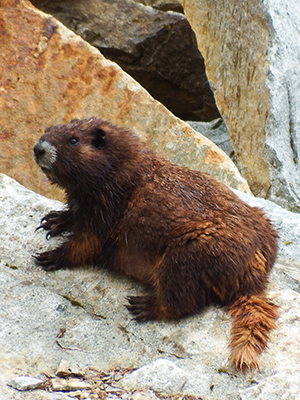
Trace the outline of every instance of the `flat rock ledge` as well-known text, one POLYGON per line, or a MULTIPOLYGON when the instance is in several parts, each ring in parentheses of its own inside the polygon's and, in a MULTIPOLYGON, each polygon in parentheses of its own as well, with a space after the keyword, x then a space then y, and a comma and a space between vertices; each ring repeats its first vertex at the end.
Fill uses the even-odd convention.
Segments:
POLYGON ((71 271, 63 270, 48 274, 33 264, 32 254, 54 247, 60 239, 45 240, 45 232, 35 231, 41 219, 49 210, 63 208, 62 203, 50 200, 30 191, 5 175, 0 175, 0 279, 1 283, 0 300, 0 358, 0 399, 53 400, 81 398, 92 399, 104 398, 111 399, 207 399, 253 400, 279 399, 299 400, 300 347, 299 343, 300 323, 300 276, 299 223, 300 215, 286 211, 270 202, 245 196, 245 200, 263 207, 279 231, 281 237, 278 261, 274 268, 269 285, 269 296, 280 308, 280 316, 277 322, 278 329, 272 332, 268 350, 260 356, 260 370, 245 377, 228 369, 230 318, 224 309, 217 307, 210 307, 200 315, 196 315, 175 323, 157 322, 136 323, 124 306, 126 296, 145 292, 145 288, 137 282, 100 270, 88 268, 71 271), (20 381, 20 377, 27 377, 33 384, 41 382, 37 389, 19 390, 14 383, 20 381))

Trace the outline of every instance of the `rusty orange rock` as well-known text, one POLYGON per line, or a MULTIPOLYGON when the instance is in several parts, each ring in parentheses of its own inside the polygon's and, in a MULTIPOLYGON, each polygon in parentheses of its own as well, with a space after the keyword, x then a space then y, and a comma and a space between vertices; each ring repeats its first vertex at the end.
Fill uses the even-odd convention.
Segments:
POLYGON ((74 118, 100 117, 120 126, 125 126, 147 141, 151 148, 170 160, 192 168, 205 170, 232 187, 245 191, 249 191, 248 185, 228 157, 213 144, 175 117, 114 63, 107 60, 95 49, 52 17, 43 13, 35 8, 27 0, 1 0, 0 17, 0 97, 1 119, 0 134, 1 148, 0 159, 1 171, 11 176, 27 187, 48 196, 62 198, 61 192, 51 186, 35 166, 32 155, 32 146, 41 135, 46 127, 56 124, 67 123, 74 118), (215 157, 209 156, 209 162, 205 163, 208 152, 216 153, 215 157))

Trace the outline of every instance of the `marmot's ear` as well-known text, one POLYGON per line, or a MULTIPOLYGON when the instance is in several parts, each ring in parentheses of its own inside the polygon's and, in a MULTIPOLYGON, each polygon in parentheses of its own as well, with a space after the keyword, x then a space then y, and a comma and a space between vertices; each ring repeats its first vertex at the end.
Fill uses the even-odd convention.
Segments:
POLYGON ((97 148, 103 145, 105 141, 105 137, 106 133, 105 131, 99 128, 97 128, 93 130, 92 134, 94 135, 94 139, 93 139, 92 143, 95 148, 97 148))

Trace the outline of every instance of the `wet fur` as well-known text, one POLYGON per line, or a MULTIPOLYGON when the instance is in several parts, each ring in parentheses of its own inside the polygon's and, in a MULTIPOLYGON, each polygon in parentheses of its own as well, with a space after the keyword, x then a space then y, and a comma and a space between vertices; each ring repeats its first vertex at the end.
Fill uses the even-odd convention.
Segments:
MULTIPOLYGON (((36 262, 47 271, 90 264, 104 266, 136 278, 152 287, 153 293, 149 296, 129 298, 128 309, 134 313, 137 319, 177 319, 200 312, 209 304, 214 303, 228 306, 233 320, 231 347, 231 361, 236 369, 245 372, 258 366, 257 355, 266 347, 269 331, 275 327, 276 307, 264 296, 269 274, 276 257, 277 245, 277 235, 269 221, 260 209, 248 206, 223 184, 206 174, 175 165, 146 150, 140 140, 129 132, 98 119, 74 120, 69 125, 49 127, 41 139, 50 144, 56 151, 56 159, 48 170, 44 170, 52 182, 65 189, 68 208, 65 212, 51 212, 42 219, 41 227, 48 231, 47 236, 55 236, 64 231, 70 232, 68 239, 62 246, 36 256, 36 262), (75 145, 71 143, 74 138, 80 141, 75 145)), ((35 150, 37 163, 46 155, 36 146, 35 150)))

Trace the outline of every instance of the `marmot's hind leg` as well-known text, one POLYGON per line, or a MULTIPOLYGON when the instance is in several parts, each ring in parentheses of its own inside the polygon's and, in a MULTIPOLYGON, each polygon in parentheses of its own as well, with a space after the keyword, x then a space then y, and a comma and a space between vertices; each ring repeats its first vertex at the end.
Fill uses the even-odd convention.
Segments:
POLYGON ((135 314, 137 320, 153 319, 176 320, 182 317, 198 313, 209 303, 209 295, 204 282, 199 275, 195 276, 195 265, 188 265, 197 261, 190 259, 188 249, 179 248, 172 251, 170 255, 165 254, 157 265, 153 269, 153 275, 151 280, 154 291, 153 296, 132 296, 128 297, 129 305, 127 306, 128 310, 135 314))

